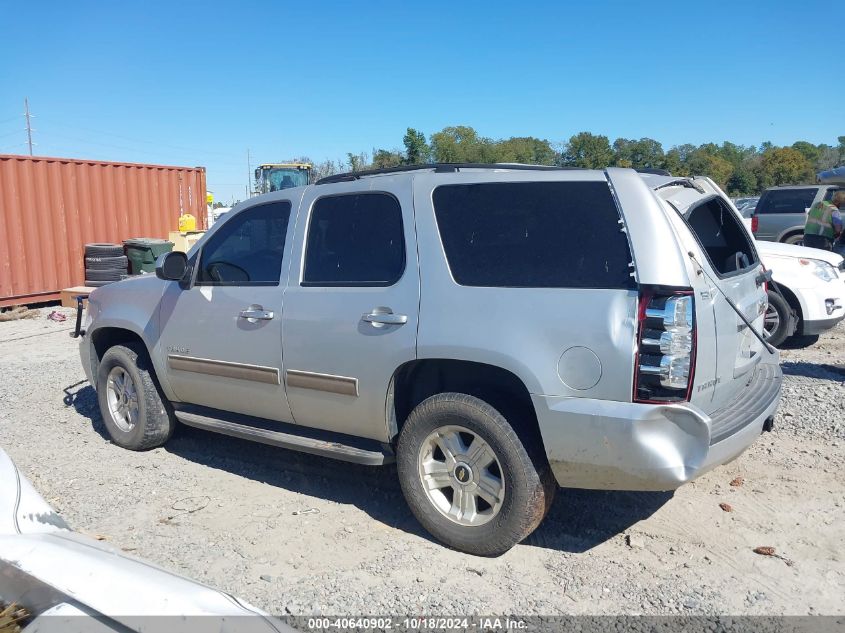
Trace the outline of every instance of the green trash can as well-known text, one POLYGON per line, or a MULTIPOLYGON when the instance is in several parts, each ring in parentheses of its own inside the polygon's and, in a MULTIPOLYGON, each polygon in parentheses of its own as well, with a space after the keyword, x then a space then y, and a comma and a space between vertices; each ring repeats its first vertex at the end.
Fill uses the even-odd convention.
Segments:
POLYGON ((129 264, 129 274, 135 275, 143 273, 154 273, 156 259, 162 254, 171 251, 174 245, 172 242, 163 239, 151 238, 132 238, 134 239, 125 240, 124 244, 129 264))

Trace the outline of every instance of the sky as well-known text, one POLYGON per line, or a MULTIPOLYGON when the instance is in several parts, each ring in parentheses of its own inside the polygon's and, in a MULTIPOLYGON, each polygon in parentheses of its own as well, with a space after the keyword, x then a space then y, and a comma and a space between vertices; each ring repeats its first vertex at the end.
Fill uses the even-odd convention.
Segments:
POLYGON ((669 2, 400 2, 290 2, 281 0, 100 2, 0 1, 0 153, 27 153, 23 98, 29 98, 36 155, 207 167, 208 185, 217 200, 243 199, 248 177, 247 151, 253 166, 306 155, 317 161, 345 159, 347 152, 401 148, 405 129, 412 126, 428 135, 450 125, 470 125, 484 137, 536 136, 559 144, 582 130, 614 137, 658 139, 666 149, 675 144, 731 141, 742 145, 790 144, 797 140, 836 145, 837 136, 845 134, 845 79, 841 75, 843 37, 832 28, 845 18, 841 0, 669 2))

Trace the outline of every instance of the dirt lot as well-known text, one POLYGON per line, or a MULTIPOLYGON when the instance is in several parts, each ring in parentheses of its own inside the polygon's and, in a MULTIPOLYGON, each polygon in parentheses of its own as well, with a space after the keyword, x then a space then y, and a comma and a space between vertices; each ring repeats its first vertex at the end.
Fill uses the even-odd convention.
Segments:
POLYGON ((0 324, 0 443, 49 502, 79 531, 103 537, 121 548, 239 596, 271 612, 302 614, 662 614, 773 614, 842 613, 845 590, 845 556, 842 552, 845 520, 845 375, 832 366, 845 361, 845 326, 841 325, 810 348, 784 351, 785 397, 773 433, 763 435, 740 459, 671 494, 560 490, 548 519, 532 537, 499 559, 480 559, 449 550, 431 541, 407 511, 392 469, 374 470, 293 453, 181 427, 167 447, 140 454, 122 450, 108 441, 91 387, 84 383, 74 341, 68 337, 70 322, 54 323, 45 318, 50 309, 43 309, 37 319, 0 324), (781 558, 754 554, 757 546, 773 546, 781 558), (741 486, 729 485, 738 476, 744 480, 741 486))

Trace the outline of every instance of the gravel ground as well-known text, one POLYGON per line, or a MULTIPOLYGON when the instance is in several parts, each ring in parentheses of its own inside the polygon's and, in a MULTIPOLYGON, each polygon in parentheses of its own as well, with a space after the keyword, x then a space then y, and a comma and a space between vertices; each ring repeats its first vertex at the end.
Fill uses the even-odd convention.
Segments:
POLYGON ((166 447, 140 454, 123 450, 108 441, 92 389, 83 379, 74 341, 68 337, 71 310, 65 323, 48 322, 46 309, 34 320, 0 323, 0 443, 42 494, 73 527, 168 568, 237 595, 270 612, 280 614, 676 614, 842 614, 845 591, 845 563, 841 549, 845 511, 845 415, 845 374, 834 366, 845 360, 845 328, 842 324, 811 347, 783 351, 784 397, 773 433, 763 435, 742 457, 671 494, 560 490, 549 516, 535 534, 501 558, 482 559, 451 551, 430 540, 405 507, 393 469, 369 469, 285 451, 182 427, 166 447), (758 546, 773 546, 780 557, 761 556, 751 551, 758 546))

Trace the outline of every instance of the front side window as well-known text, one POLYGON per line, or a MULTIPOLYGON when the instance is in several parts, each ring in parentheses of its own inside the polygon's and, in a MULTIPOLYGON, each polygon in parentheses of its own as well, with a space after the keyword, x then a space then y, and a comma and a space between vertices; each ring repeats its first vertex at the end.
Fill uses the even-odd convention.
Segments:
POLYGON ((281 268, 291 207, 290 201, 278 201, 253 207, 238 213, 228 220, 205 244, 200 255, 200 262, 196 283, 204 285, 279 285, 281 268))
POLYGON ((606 181, 593 182, 549 182, 487 183, 438 186, 432 194, 438 228, 452 275, 458 284, 466 286, 560 288, 628 288, 632 285, 629 244, 620 224, 620 217, 606 181))
POLYGON ((405 249, 401 206, 394 196, 384 193, 363 193, 323 197, 314 202, 308 230, 302 286, 390 286, 400 279, 405 267, 405 249))

